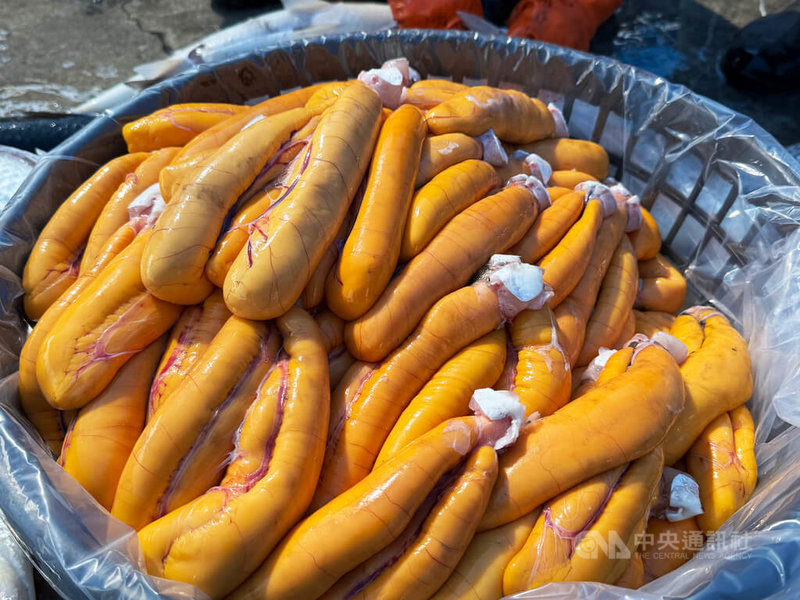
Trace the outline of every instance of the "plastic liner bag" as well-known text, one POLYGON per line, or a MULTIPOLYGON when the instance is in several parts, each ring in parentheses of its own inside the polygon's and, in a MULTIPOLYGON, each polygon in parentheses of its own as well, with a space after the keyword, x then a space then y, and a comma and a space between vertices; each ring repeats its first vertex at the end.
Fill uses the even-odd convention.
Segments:
POLYGON ((36 162, 37 158, 34 154, 12 147, 0 145, 0 207, 3 207, 11 198, 15 191, 23 181, 36 162))
MULTIPOLYGON (((31 566, 21 549, 4 523, 0 522, 0 599, 32 600, 36 597, 31 566)), ((6 146, 0 146, 0 207, 5 205, 36 162, 35 155, 6 146)))
POLYGON ((800 312, 795 309, 800 292, 800 165, 770 136, 747 118, 653 75, 609 60, 535 42, 460 32, 406 31, 313 40, 207 67, 154 86, 108 116, 101 118, 43 158, 0 217, 0 377, 0 479, 0 507, 11 530, 52 585, 68 598, 205 598, 203 593, 187 585, 148 577, 135 568, 143 563, 134 532, 111 517, 52 460, 17 408, 16 387, 17 356, 28 329, 22 316, 20 274, 36 236, 59 203, 100 164, 125 150, 119 130, 125 122, 171 103, 191 101, 245 102, 314 82, 352 77, 393 57, 405 56, 422 75, 520 89, 563 107, 572 136, 597 140, 609 151, 616 175, 654 213, 665 239, 665 252, 687 275, 694 301, 711 302, 731 317, 750 341, 757 388, 750 405, 756 421, 759 483, 751 500, 727 522, 698 555, 678 570, 635 591, 594 583, 553 584, 515 596, 519 598, 573 597, 599 599, 644 598, 797 597, 800 593, 800 374, 800 312))

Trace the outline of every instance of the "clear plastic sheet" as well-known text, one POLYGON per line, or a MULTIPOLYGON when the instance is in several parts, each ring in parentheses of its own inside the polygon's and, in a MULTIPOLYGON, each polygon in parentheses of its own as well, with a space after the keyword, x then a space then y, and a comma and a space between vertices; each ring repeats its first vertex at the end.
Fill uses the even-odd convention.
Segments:
POLYGON ((0 522, 0 600, 35 600, 35 592, 31 565, 10 532, 4 524, 0 522))
POLYGON ((318 81, 351 77, 390 58, 405 55, 422 75, 517 88, 562 106, 573 136, 594 139, 607 147, 618 178, 652 210, 666 239, 666 252, 687 274, 694 301, 710 301, 734 319, 751 343, 757 390, 750 404, 757 422, 757 454, 760 480, 753 498, 725 524, 715 543, 678 570, 634 592, 599 584, 551 584, 517 598, 646 598, 797 597, 800 593, 800 429, 800 312, 795 308, 800 294, 800 166, 774 139, 747 118, 650 74, 609 60, 535 42, 460 32, 404 31, 313 40, 207 67, 150 88, 130 102, 98 120, 43 158, 0 217, 0 377, 0 483, 0 507, 12 532, 55 587, 68 598, 204 598, 192 587, 147 577, 135 568, 142 563, 134 532, 104 512, 50 457, 17 409, 15 372, 18 353, 27 331, 21 308, 20 272, 37 234, 59 203, 101 163, 125 150, 119 130, 125 122, 173 102, 198 101, 242 102, 318 81))

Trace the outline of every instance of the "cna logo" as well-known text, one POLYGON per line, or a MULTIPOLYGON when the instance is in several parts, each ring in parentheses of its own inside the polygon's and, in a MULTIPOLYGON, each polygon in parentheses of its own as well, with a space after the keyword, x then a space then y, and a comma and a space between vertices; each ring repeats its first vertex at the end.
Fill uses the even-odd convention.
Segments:
MULTIPOLYGON (((665 530, 656 535, 651 532, 638 532, 628 539, 631 547, 637 551, 642 557, 657 560, 675 560, 680 559, 684 562, 693 557, 696 553, 705 548, 705 556, 712 557, 712 552, 726 550, 721 556, 727 556, 737 550, 747 550, 747 535, 728 535, 724 532, 683 531, 680 537, 676 531, 665 530)), ((625 541, 616 531, 604 532, 590 530, 575 538, 573 555, 588 559, 631 559, 632 553, 625 541)))
POLYGON ((605 534, 598 531, 589 530, 582 538, 576 540, 575 555, 589 559, 595 559, 601 557, 607 557, 611 559, 631 559, 631 553, 623 539, 614 530, 605 534))

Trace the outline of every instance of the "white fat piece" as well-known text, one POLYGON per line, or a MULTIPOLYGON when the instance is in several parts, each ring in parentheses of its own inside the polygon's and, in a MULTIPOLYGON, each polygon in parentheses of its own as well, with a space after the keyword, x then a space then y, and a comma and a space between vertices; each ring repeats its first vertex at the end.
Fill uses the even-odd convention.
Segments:
POLYGON ((688 357, 688 348, 678 339, 665 332, 656 332, 651 339, 643 334, 637 333, 625 344, 625 347, 631 347, 635 349, 631 359, 632 363, 639 353, 647 347, 652 346, 657 346, 667 351, 680 366, 688 357))
POLYGON ((144 229, 152 227, 165 208, 166 204, 162 197, 160 187, 158 183, 154 183, 138 195, 128 206, 129 220, 132 227, 138 232, 144 229))
POLYGON ((626 199, 634 195, 622 184, 622 183, 611 177, 607 177, 602 183, 607 186, 614 196, 619 204, 621 203, 626 199))
POLYGON ((505 390, 496 390, 489 388, 482 388, 474 391, 469 403, 469 408, 477 415, 485 416, 492 421, 499 421, 505 419, 510 421, 508 427, 503 435, 497 439, 492 444, 495 450, 500 450, 512 444, 517 440, 519 432, 525 417, 525 408, 520 402, 516 393, 505 390))
POLYGON ((681 314, 689 315, 699 320, 701 323, 710 318, 716 316, 726 318, 723 314, 715 310, 714 308, 709 306, 695 305, 683 311, 681 314), (700 317, 705 311, 709 311, 704 316, 700 317))
POLYGON ((523 168, 529 175, 538 178, 544 185, 549 182, 553 172, 551 165, 542 157, 534 153, 530 153, 523 159, 523 168))
POLYGON ((505 167, 508 163, 508 156, 500 141, 491 128, 487 131, 476 138, 482 146, 483 150, 483 160, 496 167, 505 167))
POLYGON ((553 138, 564 138, 569 137, 568 127, 562 112, 556 105, 552 103, 548 103, 547 107, 554 119, 555 130, 553 138))
POLYGON ((634 349, 634 351, 631 357, 631 363, 633 363, 640 352, 647 347, 654 345, 651 339, 645 335, 637 332, 625 345, 624 347, 630 347, 634 349))
POLYGON ((553 294, 552 289, 544 283, 543 276, 544 271, 539 267, 522 262, 519 256, 501 254, 492 256, 482 271, 479 280, 488 284, 497 294, 501 314, 506 321, 510 321, 524 309, 538 309, 543 307, 553 294))
POLYGON ((681 521, 702 514, 703 510, 699 494, 699 487, 697 483, 689 474, 670 467, 664 467, 660 483, 659 498, 653 510, 653 516, 666 519, 672 522, 681 521))
POLYGON ((574 191, 582 191, 586 193, 586 202, 595 199, 600 200, 603 210, 604 217, 609 217, 616 211, 617 205, 616 199, 610 189, 604 184, 594 181, 584 181, 575 186, 574 191))
POLYGON ((640 198, 636 195, 634 195, 621 183, 610 177, 603 181, 614 196, 618 205, 624 207, 626 213, 627 219, 625 231, 627 233, 640 229, 643 221, 640 198))
MULTIPOLYGON (((391 59, 386 61, 381 65, 380 69, 397 69, 403 75, 403 85, 407 87, 411 85, 412 81, 412 77, 410 65, 408 59, 404 57, 398 57, 400 58, 391 59)), ((419 79, 419 74, 415 71, 414 73, 419 79)))
POLYGON ((581 381, 596 381, 605 367, 608 361, 617 351, 612 349, 601 347, 598 351, 598 355, 589 363, 581 376, 581 381))
POLYGON ((688 358, 688 349, 682 341, 675 337, 663 331, 657 331, 652 337, 652 341, 656 344, 662 347, 670 353, 679 366, 688 358))
POLYGON ((633 195, 626 199, 624 205, 627 217, 625 232, 628 233, 639 230, 641 228, 643 221, 640 198, 636 195, 633 195))
POLYGON ((393 110, 400 106, 405 101, 406 95, 406 89, 404 85, 404 77, 402 72, 395 66, 386 68, 372 69, 368 71, 359 72, 358 79, 374 90, 379 96, 384 106, 393 110))
POLYGON ((513 186, 518 186, 527 188, 534 196, 541 211, 549 207, 552 203, 548 190, 538 178, 529 175, 519 174, 511 177, 506 183, 506 187, 513 186))
POLYGON ((517 255, 507 254, 493 254, 485 266, 485 269, 496 269, 508 265, 521 263, 521 257, 517 255))

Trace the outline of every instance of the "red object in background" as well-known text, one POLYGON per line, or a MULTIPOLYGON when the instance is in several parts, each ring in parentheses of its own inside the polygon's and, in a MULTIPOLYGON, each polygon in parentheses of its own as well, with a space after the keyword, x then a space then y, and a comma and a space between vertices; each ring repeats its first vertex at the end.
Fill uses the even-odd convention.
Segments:
POLYGON ((401 28, 455 29, 466 29, 455 11, 463 11, 483 17, 483 13, 480 0, 388 0, 395 20, 401 28))
POLYGON ((589 43, 600 24, 611 16, 623 0, 521 0, 515 7, 509 19, 508 26, 508 35, 544 41, 585 51, 589 50, 589 43))
MULTIPOLYGON (((623 0, 520 0, 513 9, 507 23, 509 35, 548 42, 581 50, 588 50, 590 41, 599 25, 611 16, 623 0)), ((480 0, 388 0, 399 28, 465 29, 456 11, 464 11, 483 17, 484 15, 480 0)))

